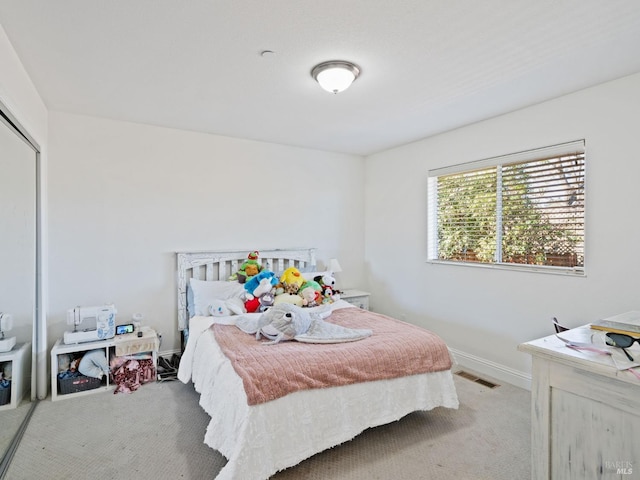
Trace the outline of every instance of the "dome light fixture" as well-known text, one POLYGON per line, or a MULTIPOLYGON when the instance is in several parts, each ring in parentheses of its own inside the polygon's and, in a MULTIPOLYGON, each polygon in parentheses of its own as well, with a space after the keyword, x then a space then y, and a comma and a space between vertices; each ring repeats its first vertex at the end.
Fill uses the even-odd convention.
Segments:
POLYGON ((320 85, 326 91, 336 94, 347 89, 359 75, 360 71, 359 67, 352 63, 344 61, 328 61, 316 65, 311 71, 311 75, 320 85))

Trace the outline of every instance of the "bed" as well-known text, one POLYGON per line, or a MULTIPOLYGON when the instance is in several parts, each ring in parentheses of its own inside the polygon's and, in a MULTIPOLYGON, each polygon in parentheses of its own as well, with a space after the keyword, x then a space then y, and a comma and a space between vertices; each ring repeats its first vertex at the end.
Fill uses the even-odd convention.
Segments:
MULTIPOLYGON (((183 350, 178 377, 185 384, 191 382, 200 396, 200 405, 211 418, 203 441, 210 447, 218 451, 228 460, 217 476, 216 480, 263 480, 317 453, 350 440, 366 429, 396 421, 411 412, 439 407, 458 408, 458 401, 451 370, 451 360, 445 344, 430 332, 426 332, 442 344, 438 346, 441 358, 443 346, 449 365, 430 372, 393 375, 387 378, 363 381, 350 380, 337 386, 320 384, 320 388, 307 387, 261 401, 254 398, 245 390, 246 378, 228 349, 228 336, 244 335, 242 342, 258 346, 271 355, 281 355, 285 361, 302 359, 297 353, 308 347, 319 351, 332 347, 331 356, 354 349, 362 350, 385 335, 377 322, 407 329, 407 334, 418 339, 419 328, 387 317, 362 310, 341 300, 331 303, 327 321, 339 318, 352 322, 350 326, 370 326, 373 333, 368 339, 336 345, 309 345, 291 341, 269 346, 262 345, 255 337, 239 331, 234 324, 239 315, 213 317, 194 311, 189 283, 212 282, 206 286, 226 287, 225 282, 247 259, 247 251, 181 252, 177 254, 178 274, 178 322, 183 340, 183 350)), ((260 250, 260 264, 267 270, 280 273, 292 266, 308 276, 316 275, 315 249, 260 250)), ((401 355, 402 345, 392 354, 391 365, 402 371, 409 371, 408 360, 401 355)), ((369 370, 377 370, 380 354, 373 353, 369 370)))

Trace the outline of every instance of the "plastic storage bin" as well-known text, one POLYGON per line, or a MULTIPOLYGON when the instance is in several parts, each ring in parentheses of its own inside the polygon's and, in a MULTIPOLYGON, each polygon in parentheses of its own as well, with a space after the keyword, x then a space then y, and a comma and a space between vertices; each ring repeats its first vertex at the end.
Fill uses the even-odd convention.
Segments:
POLYGON ((4 388, 0 388, 0 406, 8 404, 11 398, 11 385, 7 386, 9 387, 4 388))
POLYGON ((90 390, 100 387, 101 383, 101 379, 81 375, 64 379, 58 379, 58 393, 62 395, 67 394, 90 390))

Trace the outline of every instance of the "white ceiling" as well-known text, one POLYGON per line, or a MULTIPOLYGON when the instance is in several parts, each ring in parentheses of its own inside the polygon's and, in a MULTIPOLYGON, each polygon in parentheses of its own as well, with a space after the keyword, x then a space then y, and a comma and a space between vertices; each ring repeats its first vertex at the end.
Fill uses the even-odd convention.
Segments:
POLYGON ((366 155, 640 71, 640 0, 108 0, 0 0, 0 21, 48 109, 332 151, 366 155), (350 89, 336 96, 323 91, 309 74, 316 63, 336 59, 353 61, 363 72, 350 89), (262 50, 273 50, 275 55, 262 57, 262 50))

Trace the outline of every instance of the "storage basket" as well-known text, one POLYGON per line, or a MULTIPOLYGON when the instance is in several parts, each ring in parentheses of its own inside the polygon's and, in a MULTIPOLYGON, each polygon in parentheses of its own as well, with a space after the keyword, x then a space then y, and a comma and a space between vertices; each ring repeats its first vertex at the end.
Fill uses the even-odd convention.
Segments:
POLYGON ((8 404, 10 400, 11 396, 11 384, 9 384, 9 387, 5 388, 0 388, 0 406, 8 404))
POLYGON ((90 390, 100 387, 101 383, 101 379, 81 375, 63 379, 58 378, 58 393, 62 395, 67 394, 90 390))

